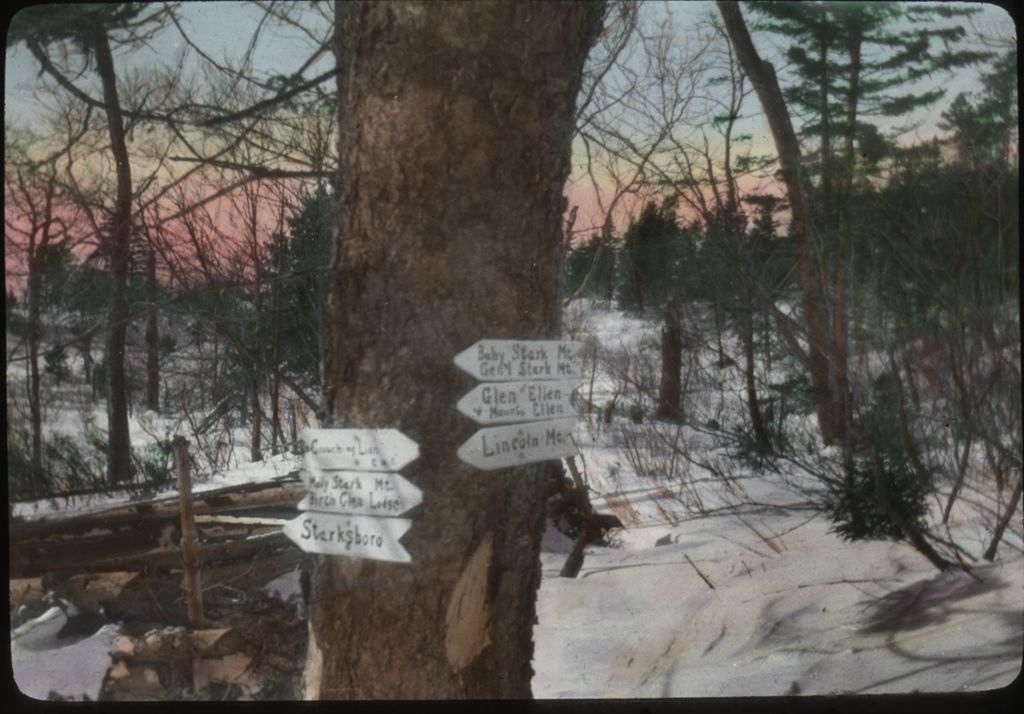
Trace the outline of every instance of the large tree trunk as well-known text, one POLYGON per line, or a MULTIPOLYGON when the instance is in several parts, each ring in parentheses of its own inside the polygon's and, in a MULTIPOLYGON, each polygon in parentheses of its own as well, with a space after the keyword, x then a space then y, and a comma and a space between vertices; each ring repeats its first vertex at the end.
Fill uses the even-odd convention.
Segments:
POLYGON ((409 514, 414 524, 403 540, 413 562, 402 564, 324 556, 313 557, 306 692, 308 698, 517 698, 530 696, 536 592, 540 579, 539 547, 543 528, 545 477, 542 465, 482 473, 459 462, 455 450, 477 428, 454 410, 455 402, 475 383, 452 364, 454 355, 481 338, 555 338, 559 337, 558 256, 576 96, 585 55, 599 27, 603 8, 599 3, 338 3, 338 53, 340 70, 339 223, 328 301, 330 327, 324 400, 325 417, 336 426, 399 429, 420 444, 421 454, 404 472, 423 492, 423 504, 409 514))
POLYGON ((817 418, 823 441, 828 445, 836 439, 828 347, 830 343, 827 313, 815 260, 809 206, 804 193, 800 147, 772 65, 761 60, 747 30, 738 3, 725 0, 718 0, 717 4, 736 55, 757 93, 771 128, 790 205, 792 217, 792 228, 798 247, 798 271, 801 279, 808 344, 809 370, 815 397, 817 418))
POLYGON ((107 353, 110 392, 108 398, 109 435, 108 450, 108 480, 112 483, 127 481, 131 476, 131 454, 128 421, 127 386, 125 363, 125 352, 128 316, 126 294, 131 226, 132 181, 122 116, 116 85, 116 76, 106 31, 98 25, 91 32, 97 70, 102 82, 108 130, 116 171, 117 194, 109 239, 109 253, 112 288, 107 353))

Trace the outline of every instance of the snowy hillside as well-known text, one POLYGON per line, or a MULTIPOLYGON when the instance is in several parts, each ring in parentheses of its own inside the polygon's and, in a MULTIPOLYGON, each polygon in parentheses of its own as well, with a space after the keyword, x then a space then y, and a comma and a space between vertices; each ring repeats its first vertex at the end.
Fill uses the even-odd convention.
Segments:
MULTIPOLYGON (((714 351, 698 346, 692 352, 685 424, 633 423, 626 415, 632 402, 647 408, 650 395, 622 381, 625 373, 657 372, 657 324, 594 305, 574 302, 566 318, 574 338, 590 345, 597 362, 580 389, 596 408, 617 399, 610 425, 597 410, 582 414, 576 434, 581 453, 577 459, 596 511, 615 515, 625 527, 612 531, 603 545, 590 545, 577 578, 558 577, 573 542, 549 522, 541 556, 543 568, 535 632, 534 695, 539 698, 646 698, 980 690, 1004 687, 1020 673, 1024 634, 1024 552, 1019 518, 1010 526, 994 563, 973 562, 973 575, 958 569, 939 574, 921 555, 902 542, 843 542, 813 502, 821 484, 787 462, 761 469, 736 456, 734 446, 706 425, 713 420, 723 426, 742 420, 739 370, 716 367, 714 351)), ((66 697, 96 699, 122 629, 112 622, 85 636, 57 638, 69 613, 54 605, 11 632, 15 679, 23 693, 42 699, 51 691, 66 697)), ((283 456, 216 474, 196 474, 196 490, 280 479, 298 466, 296 457, 283 456)), ((958 500, 950 521, 951 535, 969 551, 980 553, 989 534, 983 512, 986 494, 958 500)), ((118 499, 97 496, 90 499, 17 505, 15 516, 37 518, 111 507, 118 499)), ((297 570, 266 585, 282 599, 298 598, 297 570)), ((151 426, 133 431, 133 440, 158 431, 151 426)), ((796 434, 807 415, 789 416, 796 434)), ((821 451, 811 440, 801 448, 821 451)))
MULTIPOLYGON (((706 429, 616 422, 604 427, 595 414, 578 429, 581 457, 597 510, 616 514, 626 527, 612 538, 612 547, 590 547, 577 579, 557 577, 570 544, 550 530, 546 543, 536 639, 534 694, 543 698, 774 696, 786 694, 937 692, 1006 687, 1020 672, 1024 629, 1024 561, 1019 518, 994 564, 975 564, 972 576, 960 570, 940 573, 906 543, 842 541, 808 500, 821 486, 797 470, 755 470, 715 446, 706 429), (672 466, 644 452, 644 445, 668 442, 684 445, 674 479, 663 476, 672 466), (628 437, 654 431, 660 441, 628 437), (637 474, 637 465, 648 468, 646 476, 637 474)), ((571 307, 567 322, 576 324, 575 340, 594 338, 606 356, 625 350, 642 357, 645 343, 656 358, 658 326, 579 302, 571 307)), ((702 350, 694 370, 721 382, 697 390, 691 404, 695 424, 717 415, 721 422, 739 413, 742 386, 738 370, 716 370, 711 351, 702 350)), ((982 513, 959 500, 950 521, 957 541, 980 554, 986 537, 982 513)), ((595 379, 603 399, 614 391, 615 377, 606 373, 595 379)))

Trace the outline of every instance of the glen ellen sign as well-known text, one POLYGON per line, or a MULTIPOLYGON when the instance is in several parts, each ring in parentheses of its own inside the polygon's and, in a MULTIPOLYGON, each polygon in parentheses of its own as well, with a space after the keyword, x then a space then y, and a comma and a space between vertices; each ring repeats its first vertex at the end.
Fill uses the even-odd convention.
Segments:
POLYGON ((460 460, 482 470, 491 470, 519 466, 535 462, 563 458, 574 455, 578 452, 571 435, 578 420, 574 418, 484 428, 480 429, 459 447, 457 454, 460 460))
POLYGON ((305 552, 331 555, 348 556, 403 563, 411 562, 411 556, 398 541, 411 526, 411 520, 403 518, 379 518, 367 516, 329 513, 309 511, 284 524, 283 532, 305 552))
POLYGON ((571 396, 577 383, 569 381, 524 381, 520 382, 490 382, 479 385, 464 396, 456 405, 458 411, 481 424, 498 424, 572 417, 576 415, 571 403, 571 396))
POLYGON ((580 379, 582 344, 570 341, 510 340, 483 339, 459 353, 453 360, 456 365, 480 381, 580 379))

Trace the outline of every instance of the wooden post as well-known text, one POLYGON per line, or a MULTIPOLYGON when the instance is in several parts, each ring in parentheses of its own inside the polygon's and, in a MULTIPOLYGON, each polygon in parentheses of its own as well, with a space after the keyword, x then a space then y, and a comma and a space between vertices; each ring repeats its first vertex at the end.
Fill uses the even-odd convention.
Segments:
POLYGON ((188 452, 188 442, 184 437, 180 436, 175 439, 175 459, 178 477, 181 519, 181 543, 184 572, 183 588, 186 598, 190 626, 195 630, 204 627, 199 570, 199 558, 195 525, 193 514, 188 452))

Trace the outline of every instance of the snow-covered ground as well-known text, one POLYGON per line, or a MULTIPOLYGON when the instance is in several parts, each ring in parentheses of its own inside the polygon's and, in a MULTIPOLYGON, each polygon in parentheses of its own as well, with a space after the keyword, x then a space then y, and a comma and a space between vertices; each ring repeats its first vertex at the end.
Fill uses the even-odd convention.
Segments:
MULTIPOLYGON (((1019 513, 1007 531, 995 563, 974 562, 974 578, 959 570, 940 574, 918 553, 903 543, 842 541, 807 499, 817 486, 804 473, 755 469, 732 457, 705 427, 711 417, 722 425, 743 418, 739 370, 717 368, 710 349, 691 351, 687 426, 630 424, 621 409, 649 399, 624 379, 657 369, 657 325, 583 303, 573 303, 565 319, 574 339, 596 343, 597 371, 584 375, 584 389, 595 406, 617 398, 616 422, 604 426, 598 413, 585 414, 577 430, 581 466, 597 510, 617 515, 625 527, 614 533, 608 546, 589 546, 582 570, 574 580, 557 575, 573 543, 550 526, 542 548, 543 578, 538 596, 534 691, 536 698, 640 698, 979 690, 1004 687, 1020 673, 1024 628, 1024 544, 1019 513), (675 451, 651 447, 666 442, 681 447, 675 451)), ((11 633, 16 684, 29 696, 44 697, 51 689, 64 696, 96 698, 117 628, 108 625, 90 637, 74 641, 55 638, 66 614, 53 609, 11 633)), ((297 468, 295 457, 279 457, 218 474, 197 474, 195 491, 278 478, 297 468)), ((961 499, 950 517, 951 536, 977 556, 990 535, 991 518, 961 499)), ((58 511, 106 508, 114 504, 109 496, 76 502, 19 504, 15 515, 44 518, 58 511)), ((167 425, 140 423, 133 418, 133 443, 144 443, 147 434, 169 430, 167 425)), ((270 586, 283 596, 296 590, 294 578, 283 578, 270 586)))
MULTIPOLYGON (((536 637, 534 695, 543 698, 772 696, 786 694, 937 692, 998 688, 1007 685, 1020 673, 1024 628, 1024 560, 1008 548, 997 563, 974 568, 980 582, 960 571, 939 574, 924 558, 906 545, 882 542, 845 543, 829 531, 829 523, 809 512, 767 508, 668 522, 653 520, 627 528, 618 538, 619 548, 592 547, 576 580, 557 577, 566 556, 553 534, 546 541, 536 637)), ((636 511, 665 497, 643 494, 636 511)), ((778 503, 793 500, 780 488, 778 503)))
POLYGON ((59 638, 58 633, 67 623, 68 615, 61 607, 54 606, 38 617, 22 625, 11 633, 11 659, 15 683, 24 694, 35 699, 47 699, 52 692, 62 697, 78 700, 88 699, 94 701, 98 699, 104 677, 113 660, 109 654, 120 631, 116 624, 105 625, 91 635, 83 638, 59 638))
MULTIPOLYGON (((942 692, 995 689, 1009 684, 1020 673, 1024 631, 1024 563, 1019 514, 992 564, 979 560, 971 576, 960 570, 941 573, 906 543, 846 542, 830 531, 831 523, 806 501, 818 486, 805 473, 754 469, 730 457, 705 430, 684 426, 615 424, 603 427, 595 414, 578 428, 579 460, 596 496, 592 497, 596 510, 616 514, 625 526, 609 547, 590 547, 576 579, 558 577, 570 543, 552 529, 545 538, 536 640, 534 694, 540 698, 738 697, 795 694, 942 692), (674 462, 643 447, 672 442, 691 457, 674 462)), ((644 359, 657 361, 657 325, 577 302, 567 316, 578 340, 595 339, 606 362, 627 354, 642 372, 644 359)), ((715 369, 713 351, 704 349, 692 366, 697 393, 689 402, 691 421, 698 426, 710 417, 742 419, 740 371, 715 369)), ((969 551, 979 555, 991 534, 991 518, 959 500, 950 519, 952 536, 969 551)), ((594 390, 596 403, 630 391, 599 365, 594 390)), ((785 377, 775 369, 771 382, 785 377)))

